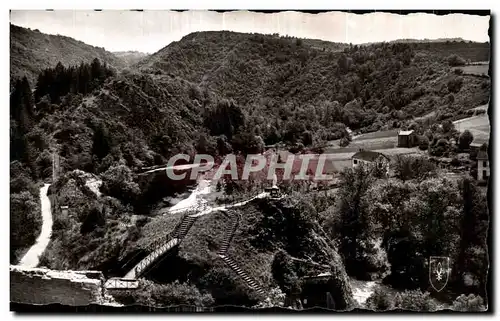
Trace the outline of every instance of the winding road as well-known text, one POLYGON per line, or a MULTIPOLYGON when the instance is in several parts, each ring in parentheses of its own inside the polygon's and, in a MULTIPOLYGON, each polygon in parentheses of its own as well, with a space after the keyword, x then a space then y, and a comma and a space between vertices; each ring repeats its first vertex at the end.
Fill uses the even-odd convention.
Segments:
POLYGON ((39 263, 39 258, 42 254, 47 246, 51 238, 53 221, 52 219, 51 206, 47 193, 50 184, 45 184, 40 190, 41 209, 43 222, 40 235, 37 238, 35 243, 24 256, 20 261, 18 265, 25 267, 36 267, 39 263))

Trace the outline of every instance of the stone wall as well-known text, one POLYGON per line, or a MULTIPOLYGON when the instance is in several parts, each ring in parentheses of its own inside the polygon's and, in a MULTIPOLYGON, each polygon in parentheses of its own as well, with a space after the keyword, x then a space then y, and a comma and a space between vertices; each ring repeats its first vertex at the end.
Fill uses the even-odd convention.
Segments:
POLYGON ((104 295, 101 284, 103 277, 102 273, 98 271, 56 271, 40 268, 26 268, 18 266, 10 266, 10 301, 18 303, 41 304, 60 303, 60 304, 76 306, 87 305, 92 303, 103 304, 107 295, 104 295))

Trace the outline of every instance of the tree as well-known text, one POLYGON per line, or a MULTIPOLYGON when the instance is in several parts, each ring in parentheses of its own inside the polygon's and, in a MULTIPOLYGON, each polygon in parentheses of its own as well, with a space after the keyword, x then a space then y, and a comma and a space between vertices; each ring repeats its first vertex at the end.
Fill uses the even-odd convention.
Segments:
POLYGON ((391 294, 386 291, 382 289, 377 288, 372 295, 368 298, 366 302, 366 306, 368 309, 372 309, 376 311, 380 311, 391 310, 394 308, 394 298, 391 294))
POLYGON ((267 132, 264 140, 266 144, 271 145, 279 142, 280 138, 280 135, 277 129, 274 125, 271 125, 267 132))
POLYGON ((101 190, 106 194, 117 198, 124 201, 125 203, 134 204, 140 194, 140 190, 138 185, 133 179, 133 173, 126 165, 120 164, 119 165, 111 166, 107 171, 102 174, 102 183, 101 190))
POLYGON ((463 83, 463 78, 461 77, 455 77, 449 80, 448 79, 447 86, 448 90, 453 93, 458 93, 462 87, 463 83))
POLYGON ((351 141, 352 140, 350 135, 348 134, 346 135, 342 138, 341 139, 339 143, 339 144, 341 147, 345 147, 349 145, 351 141))
POLYGON ((232 152, 232 147, 227 138, 225 135, 219 135, 221 136, 217 137, 217 150, 219 155, 226 155, 232 152))
POLYGON ((453 55, 448 56, 447 60, 449 65, 453 67, 458 66, 462 66, 466 64, 466 61, 461 57, 455 54, 451 54, 453 55))
POLYGON ((476 248, 486 248, 486 241, 488 225, 488 211, 486 199, 474 183, 470 176, 462 180, 459 186, 462 200, 462 209, 463 215, 460 224, 460 241, 456 263, 454 269, 455 278, 460 291, 466 290, 470 291, 472 290, 476 293, 483 294, 486 280, 485 276, 487 272, 487 265, 485 253, 481 254, 482 251, 475 251, 476 248), (466 278, 472 276, 479 281, 475 285, 471 284, 467 285, 466 278))
POLYGON ((403 181, 417 178, 421 180, 431 177, 435 174, 436 166, 427 159, 423 157, 417 157, 397 155, 394 165, 395 176, 403 181))
POLYGON ((204 154, 215 155, 215 154, 217 150, 217 143, 215 140, 215 138, 204 133, 200 133, 198 140, 195 147, 197 152, 201 154, 204 154))
POLYGON ((104 124, 100 123, 95 129, 93 137, 92 154, 97 156, 99 160, 101 160, 108 155, 112 147, 111 138, 104 124))
POLYGON ((100 60, 98 58, 94 58, 90 66, 91 72, 91 78, 96 82, 94 83, 99 84, 105 80, 106 76, 106 74, 104 68, 101 64, 100 60))
POLYGON ((81 225, 80 230, 81 234, 85 234, 93 231, 96 227, 105 225, 105 219, 104 214, 97 204, 93 204, 90 208, 86 216, 81 225))
POLYGON ((442 138, 438 140, 437 141, 434 145, 431 146, 430 153, 432 156, 436 156, 441 157, 445 155, 448 151, 449 147, 449 143, 447 139, 442 138))
POLYGON ((342 53, 339 58, 337 62, 337 64, 339 69, 342 73, 346 73, 348 71, 349 67, 348 60, 345 54, 342 53))
POLYGON ((446 120, 442 122, 442 126, 444 134, 445 133, 451 133, 455 128, 454 124, 449 120, 446 120))
POLYGON ((474 138, 472 134, 469 130, 466 130, 460 135, 459 140, 459 148, 462 150, 467 150, 472 142, 474 138))
POLYGON ((210 131, 211 135, 224 135, 230 139, 232 139, 233 135, 237 133, 240 128, 244 126, 245 120, 241 107, 236 104, 233 100, 222 99, 222 100, 218 102, 216 106, 206 111, 204 124, 210 131))
POLYGON ((243 152, 245 154, 258 154, 263 152, 264 146, 264 142, 260 136, 255 136, 249 131, 243 131, 233 137, 232 141, 232 145, 235 150, 243 152))
POLYGON ((304 131, 302 135, 302 142, 305 146, 312 145, 313 141, 313 136, 311 132, 309 131, 304 131))
POLYGON ((428 292, 423 293, 419 290, 415 290, 413 291, 405 291, 402 293, 397 293, 395 297, 395 307, 405 310, 422 311, 433 311, 437 310, 437 305, 432 298, 428 292))
POLYGON ((422 150, 427 150, 429 146, 429 138, 427 136, 423 135, 419 137, 419 149, 422 150))
POLYGON ((463 294, 457 297, 453 303, 452 308, 454 311, 467 312, 479 312, 487 310, 484 304, 484 301, 481 296, 475 296, 474 294, 470 294, 467 296, 463 294))
POLYGON ((26 133, 31 130, 34 114, 34 102, 29 82, 25 76, 21 79, 17 79, 14 86, 14 89, 10 96, 10 112, 13 119, 19 123, 21 133, 26 133))
POLYGON ((294 294, 300 292, 301 287, 300 280, 297 275, 293 268, 293 263, 289 255, 285 251, 281 250, 274 255, 274 257, 271 268, 273 277, 276 281, 285 294, 289 294, 287 295, 294 294))
POLYGON ((11 139, 10 143, 11 151, 11 160, 19 160, 25 162, 32 169, 34 160, 32 157, 33 153, 30 151, 30 147, 26 135, 32 128, 34 120, 34 103, 32 94, 29 83, 26 77, 22 79, 17 79, 15 83, 13 91, 10 96, 11 131, 11 139))
POLYGON ((339 211, 341 214, 340 240, 340 251, 343 255, 345 262, 346 269, 350 275, 364 275, 365 273, 363 266, 359 264, 362 250, 361 235, 370 228, 369 223, 363 218, 367 218, 366 213, 368 206, 365 197, 367 192, 374 180, 372 175, 361 166, 354 169, 347 168, 340 174, 341 183, 341 187, 338 192, 339 206, 339 211))
POLYGON ((42 222, 39 204, 34 196, 27 191, 23 191, 23 192, 10 195, 10 222, 11 226, 10 239, 10 263, 14 265, 19 257, 19 251, 28 248, 34 244, 38 235, 40 232, 42 222))

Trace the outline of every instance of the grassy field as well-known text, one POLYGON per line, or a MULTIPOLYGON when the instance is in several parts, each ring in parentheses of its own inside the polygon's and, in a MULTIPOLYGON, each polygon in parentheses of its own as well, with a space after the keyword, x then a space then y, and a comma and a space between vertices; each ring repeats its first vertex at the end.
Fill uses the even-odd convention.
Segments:
POLYGON ((474 108, 471 109, 473 110, 483 110, 487 111, 489 106, 489 104, 483 104, 485 105, 481 105, 474 108))
POLYGON ((356 142, 366 140, 375 139, 380 138, 397 137, 399 130, 397 129, 391 129, 393 130, 380 131, 363 134, 356 136, 353 140, 353 142, 356 142))
POLYGON ((141 235, 137 243, 137 248, 147 248, 147 246, 156 240, 166 236, 169 232, 173 231, 176 226, 182 219, 184 213, 180 212, 176 213, 170 213, 166 215, 163 215, 152 218, 151 221, 144 226, 141 231, 141 235))
POLYGON ((475 143, 484 143, 489 141, 490 131, 489 117, 485 114, 481 115, 462 119, 454 122, 455 127, 458 131, 462 132, 468 130, 473 134, 475 143))
POLYGON ((457 67, 453 69, 459 69, 463 70, 464 74, 479 75, 488 75, 489 65, 487 64, 483 64, 485 65, 470 65, 462 67, 457 67))

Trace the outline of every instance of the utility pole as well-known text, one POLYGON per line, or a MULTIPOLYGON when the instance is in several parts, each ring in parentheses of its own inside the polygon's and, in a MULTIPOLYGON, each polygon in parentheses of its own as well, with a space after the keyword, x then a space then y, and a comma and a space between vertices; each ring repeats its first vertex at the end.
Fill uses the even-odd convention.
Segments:
POLYGON ((58 176, 59 166, 59 157, 57 151, 54 151, 52 154, 52 183, 53 183, 57 180, 58 176))
POLYGON ((55 181, 55 154, 53 151, 52 156, 52 183, 56 182, 55 181))

